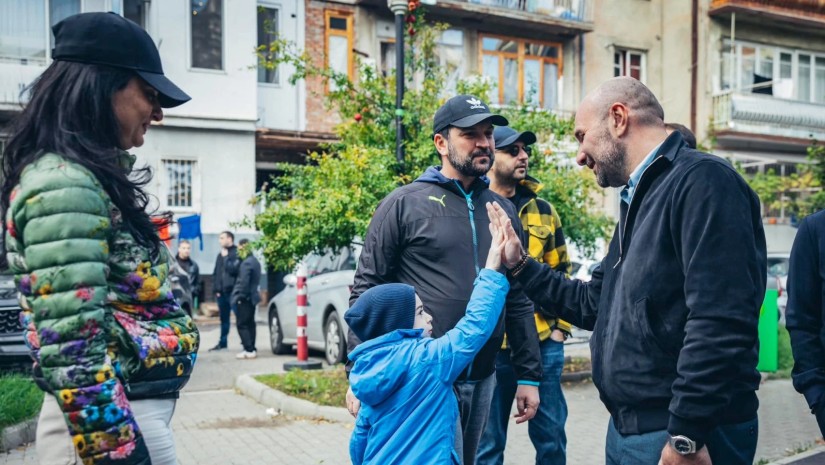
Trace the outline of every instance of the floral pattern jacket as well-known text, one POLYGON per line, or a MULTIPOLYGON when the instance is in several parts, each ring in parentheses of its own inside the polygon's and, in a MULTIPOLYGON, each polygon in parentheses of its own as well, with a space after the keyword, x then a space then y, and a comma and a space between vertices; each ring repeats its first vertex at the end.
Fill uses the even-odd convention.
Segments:
MULTIPOLYGON (((63 412, 76 449, 85 464, 150 464, 148 452, 128 401, 144 398, 175 397, 187 382, 195 363, 199 342, 199 333, 192 320, 175 302, 167 279, 169 255, 165 246, 154 256, 125 230, 120 214, 99 182, 87 169, 54 153, 47 153, 25 168, 10 197, 10 206, 6 215, 6 246, 11 269, 15 274, 23 308, 21 317, 34 360, 34 371, 40 385, 56 396, 63 412)), ((124 169, 130 170, 135 158, 124 152, 122 156, 124 169)))

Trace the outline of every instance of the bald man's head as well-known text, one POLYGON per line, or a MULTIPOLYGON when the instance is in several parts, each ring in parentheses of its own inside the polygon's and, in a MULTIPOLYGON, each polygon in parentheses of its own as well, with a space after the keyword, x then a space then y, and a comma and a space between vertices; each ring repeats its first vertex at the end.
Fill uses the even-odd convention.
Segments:
POLYGON ((664 125, 664 111, 654 94, 643 84, 635 78, 627 77, 616 77, 605 82, 585 97, 581 107, 587 107, 603 118, 608 116, 611 106, 616 103, 622 104, 628 108, 631 118, 637 124, 645 126, 650 125, 664 125))
POLYGON ((657 139, 665 140, 664 119, 663 109, 651 91, 638 80, 628 77, 620 77, 606 81, 584 99, 576 112, 574 134, 580 145, 576 160, 581 165, 586 165, 594 171, 598 184, 604 187, 618 187, 626 185, 631 172, 655 145, 657 139), (661 129, 661 134, 657 134, 657 128, 661 129))

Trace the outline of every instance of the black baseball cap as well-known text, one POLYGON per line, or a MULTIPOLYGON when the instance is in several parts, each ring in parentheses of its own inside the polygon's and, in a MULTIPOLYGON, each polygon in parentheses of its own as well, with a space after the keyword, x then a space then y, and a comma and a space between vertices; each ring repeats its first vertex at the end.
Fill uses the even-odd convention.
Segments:
POLYGON ((466 128, 474 126, 482 121, 489 120, 496 126, 506 126, 509 124, 507 119, 500 115, 492 114, 486 104, 475 96, 469 95, 459 95, 450 99, 438 109, 435 115, 433 127, 433 133, 434 135, 449 126, 453 126, 461 128, 466 128))
POLYGON ((537 139, 536 135, 530 131, 519 132, 512 128, 507 126, 499 126, 494 128, 495 149, 500 149, 511 145, 519 141, 523 142, 526 145, 531 145, 536 143, 537 139))
POLYGON ((132 70, 160 93, 158 97, 161 106, 166 108, 175 107, 192 99, 164 75, 158 50, 148 33, 137 24, 114 13, 93 12, 74 15, 66 18, 52 27, 56 43, 51 55, 54 60, 103 65, 132 70))

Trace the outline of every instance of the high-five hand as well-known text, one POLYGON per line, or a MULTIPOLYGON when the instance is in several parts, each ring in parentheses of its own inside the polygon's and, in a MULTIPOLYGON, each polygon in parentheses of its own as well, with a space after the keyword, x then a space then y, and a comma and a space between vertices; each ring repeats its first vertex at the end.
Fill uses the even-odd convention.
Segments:
POLYGON ((504 244, 502 258, 503 265, 509 269, 513 268, 519 261, 524 252, 522 245, 513 228, 511 221, 501 206, 497 202, 487 203, 488 216, 492 225, 504 234, 504 244))
POLYGON ((504 232, 491 221, 489 227, 492 238, 492 240, 486 263, 486 268, 496 271, 498 271, 501 266, 501 261, 504 244, 504 232))

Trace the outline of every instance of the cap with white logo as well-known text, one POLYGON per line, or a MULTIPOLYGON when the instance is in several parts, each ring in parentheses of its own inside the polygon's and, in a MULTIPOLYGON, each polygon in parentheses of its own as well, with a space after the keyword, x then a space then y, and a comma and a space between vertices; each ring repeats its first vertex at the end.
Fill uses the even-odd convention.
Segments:
POLYGON ((510 123, 503 116, 491 113, 488 106, 480 99, 471 95, 459 95, 450 99, 438 109, 435 115, 433 127, 433 133, 436 134, 449 126, 453 126, 461 128, 466 128, 474 126, 484 121, 488 120, 493 124, 497 126, 506 126, 510 123))

